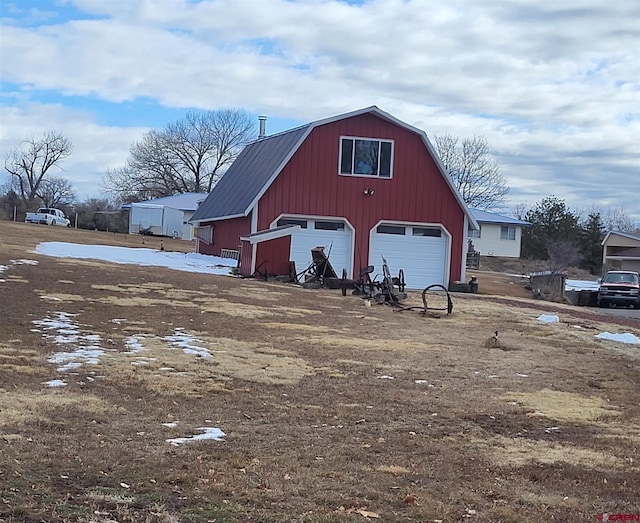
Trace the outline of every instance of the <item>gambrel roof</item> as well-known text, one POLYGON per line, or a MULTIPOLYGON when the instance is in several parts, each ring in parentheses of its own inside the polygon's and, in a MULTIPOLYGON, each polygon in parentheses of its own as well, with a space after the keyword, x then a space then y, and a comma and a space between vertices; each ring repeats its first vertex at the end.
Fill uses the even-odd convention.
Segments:
POLYGON ((285 132, 261 138, 247 145, 194 214, 190 221, 196 223, 243 217, 247 216, 315 127, 366 114, 372 114, 419 135, 448 185, 465 213, 472 228, 478 228, 477 222, 465 204, 459 192, 453 184, 425 132, 402 121, 374 106, 309 123, 285 132))

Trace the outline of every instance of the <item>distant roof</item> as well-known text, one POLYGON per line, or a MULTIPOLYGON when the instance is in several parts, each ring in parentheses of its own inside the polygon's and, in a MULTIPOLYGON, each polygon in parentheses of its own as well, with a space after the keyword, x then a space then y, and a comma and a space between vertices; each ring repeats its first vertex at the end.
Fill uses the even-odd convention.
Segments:
POLYGON ((621 236, 629 239, 634 240, 640 241, 640 234, 630 233, 631 232, 613 231, 609 231, 605 237, 602 242, 602 245, 604 245, 612 234, 615 235, 621 236))
POLYGON ((402 121, 374 106, 320 120, 277 134, 261 138, 247 145, 233 163, 192 217, 191 222, 213 221, 247 216, 314 128, 348 118, 370 113, 419 135, 468 218, 471 225, 475 227, 477 223, 465 204, 459 192, 452 182, 425 132, 402 121))
MULTIPOLYGON (((170 196, 138 202, 134 202, 136 203, 162 206, 166 206, 184 211, 195 211, 198 207, 198 203, 204 201, 208 195, 208 193, 183 193, 170 196)), ((120 207, 123 209, 129 209, 132 204, 125 204, 120 207)))
POLYGON ((470 211, 478 223, 489 223, 502 224, 517 225, 526 226, 531 225, 530 222, 520 220, 502 215, 481 210, 470 208, 470 211))

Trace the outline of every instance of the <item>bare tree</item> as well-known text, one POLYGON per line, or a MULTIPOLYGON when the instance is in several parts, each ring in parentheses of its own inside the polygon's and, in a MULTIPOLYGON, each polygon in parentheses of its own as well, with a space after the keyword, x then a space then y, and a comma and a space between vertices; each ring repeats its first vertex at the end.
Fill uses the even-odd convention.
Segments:
POLYGON ((49 131, 44 133, 42 137, 38 139, 33 138, 24 142, 21 147, 16 148, 9 152, 5 159, 5 170, 10 174, 12 185, 25 203, 29 204, 39 197, 38 193, 43 183, 48 179, 50 170, 54 167, 59 167, 59 163, 70 155, 72 151, 72 143, 63 135, 56 131, 49 131))
POLYGON ((629 232, 634 233, 637 229, 637 225, 621 206, 618 208, 611 208, 602 213, 604 226, 607 231, 629 232))
POLYGON ((76 196, 71 183, 68 179, 56 177, 52 177, 47 180, 43 180, 38 191, 37 195, 42 201, 45 206, 50 207, 60 207, 69 206, 73 204, 76 198, 76 196))
POLYGON ((254 123, 248 113, 240 110, 219 110, 201 113, 189 112, 183 119, 167 125, 160 131, 149 131, 141 140, 132 145, 127 163, 123 168, 107 173, 105 184, 108 191, 121 200, 142 196, 149 197, 157 197, 188 192, 209 192, 246 143, 255 136, 254 123))
POLYGON ((526 215, 529 210, 529 205, 523 202, 519 202, 521 203, 513 204, 510 215, 515 218, 519 220, 526 221, 525 219, 526 215))
POLYGON ((463 139, 460 145, 457 137, 448 134, 440 136, 435 136, 435 143, 440 158, 465 202, 471 207, 486 210, 494 209, 500 207, 509 191, 505 178, 496 162, 492 157, 488 144, 485 138, 481 136, 463 139))
POLYGON ((547 248, 549 257, 548 258, 549 270, 555 273, 560 273, 564 272, 570 267, 575 266, 581 261, 582 257, 574 244, 569 241, 551 241, 547 248))

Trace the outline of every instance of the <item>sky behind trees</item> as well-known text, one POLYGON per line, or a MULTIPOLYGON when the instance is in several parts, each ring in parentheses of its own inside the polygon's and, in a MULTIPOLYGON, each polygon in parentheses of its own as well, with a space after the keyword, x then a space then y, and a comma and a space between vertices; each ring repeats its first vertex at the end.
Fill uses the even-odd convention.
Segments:
POLYGON ((613 3, 572 0, 511 2, 459 0, 444 2, 381 0, 351 2, 332 0, 110 0, 1 0, 0 153, 3 157, 23 140, 54 128, 70 138, 75 150, 56 175, 70 178, 80 198, 100 196, 104 172, 124 165, 130 146, 148 131, 184 117, 188 110, 245 109, 256 116, 266 114, 268 135, 313 120, 374 105, 434 136, 450 133, 461 138, 484 135, 511 188, 508 204, 533 203, 552 193, 574 208, 619 206, 640 223, 640 8, 638 0, 620 0, 613 3))

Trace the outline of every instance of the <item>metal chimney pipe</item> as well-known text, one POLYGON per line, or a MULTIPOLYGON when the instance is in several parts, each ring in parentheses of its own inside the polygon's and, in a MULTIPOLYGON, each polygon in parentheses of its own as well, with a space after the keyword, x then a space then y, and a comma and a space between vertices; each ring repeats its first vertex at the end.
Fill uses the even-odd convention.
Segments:
POLYGON ((262 116, 258 116, 259 122, 259 138, 264 138, 266 135, 266 124, 267 116, 261 115, 262 116))

